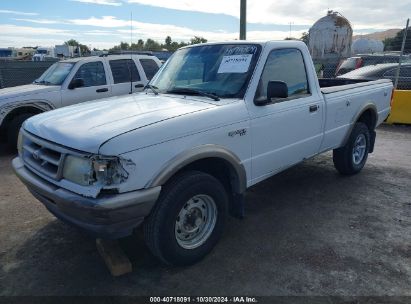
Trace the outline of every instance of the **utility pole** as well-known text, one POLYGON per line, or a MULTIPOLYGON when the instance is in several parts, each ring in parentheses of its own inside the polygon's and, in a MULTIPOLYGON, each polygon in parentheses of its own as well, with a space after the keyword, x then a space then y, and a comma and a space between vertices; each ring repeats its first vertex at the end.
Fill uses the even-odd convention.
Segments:
POLYGON ((240 8, 240 40, 246 40, 246 9, 247 11, 246 4, 246 0, 239 0, 241 1, 240 8))
POLYGON ((407 19, 405 31, 404 32, 402 44, 401 51, 399 59, 399 63, 398 68, 396 72, 396 75, 394 85, 394 89, 397 89, 399 76, 402 62, 402 58, 404 53, 405 43, 406 43, 407 35, 409 24, 410 19, 407 19))

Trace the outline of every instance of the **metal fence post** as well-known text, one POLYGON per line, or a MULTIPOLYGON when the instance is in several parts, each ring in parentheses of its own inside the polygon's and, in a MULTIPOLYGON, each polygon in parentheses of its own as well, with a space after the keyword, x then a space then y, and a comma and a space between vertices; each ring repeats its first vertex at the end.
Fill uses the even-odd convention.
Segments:
POLYGON ((3 74, 1 68, 0 71, 0 88, 1 90, 4 86, 3 81, 4 83, 3 78, 3 74))
POLYGON ((407 33, 409 25, 409 19, 407 19, 406 27, 404 33, 403 38, 400 55, 399 59, 399 63, 398 68, 396 72, 394 87, 394 89, 397 89, 399 76, 400 71, 402 62, 402 59, 404 51, 407 35, 407 33))

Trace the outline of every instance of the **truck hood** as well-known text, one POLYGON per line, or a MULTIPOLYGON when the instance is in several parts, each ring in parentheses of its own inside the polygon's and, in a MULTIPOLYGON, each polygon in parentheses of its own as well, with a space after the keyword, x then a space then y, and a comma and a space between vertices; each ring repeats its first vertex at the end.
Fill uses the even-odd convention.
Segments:
POLYGON ((123 97, 113 97, 98 101, 88 102, 81 104, 67 107, 37 115, 27 120, 24 124, 24 129, 29 132, 42 138, 74 149, 91 153, 98 153, 100 146, 107 141, 114 137, 127 132, 151 125, 180 116, 204 110, 209 108, 216 107, 215 105, 203 102, 199 99, 195 98, 185 98, 181 96, 153 95, 144 93, 123 97))
POLYGON ((44 85, 28 84, 30 85, 25 85, 14 87, 8 88, 4 88, 0 90, 0 101, 3 100, 19 97, 20 98, 24 96, 31 95, 48 92, 54 91, 59 89, 61 87, 57 86, 48 86, 44 85))

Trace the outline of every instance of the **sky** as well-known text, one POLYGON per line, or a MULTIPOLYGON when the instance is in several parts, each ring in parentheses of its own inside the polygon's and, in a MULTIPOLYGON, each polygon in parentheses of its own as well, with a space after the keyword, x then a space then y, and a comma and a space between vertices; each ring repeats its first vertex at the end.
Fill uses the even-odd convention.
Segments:
MULTIPOLYGON (((65 0, 0 0, 0 47, 45 46, 54 46, 70 39, 75 39, 93 48, 109 48, 120 43, 120 41, 131 42, 131 32, 134 40, 151 38, 161 43, 168 34, 175 41, 187 41, 194 36, 201 36, 211 41, 233 40, 238 38, 240 4, 240 0, 65 0)), ((330 9, 339 12, 351 22, 355 34, 365 34, 392 28, 403 28, 411 10, 411 0, 402 0, 395 3, 384 0, 273 0, 247 0, 247 41, 284 39, 290 35, 290 24, 292 37, 299 37, 330 9)))

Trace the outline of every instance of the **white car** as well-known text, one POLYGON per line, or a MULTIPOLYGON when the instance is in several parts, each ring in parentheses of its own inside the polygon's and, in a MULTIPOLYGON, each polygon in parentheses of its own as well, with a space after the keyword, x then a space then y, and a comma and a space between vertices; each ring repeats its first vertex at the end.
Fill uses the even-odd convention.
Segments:
POLYGON ((334 150, 333 160, 338 172, 348 175, 356 174, 364 167, 368 154, 373 151, 376 133, 374 129, 388 117, 393 86, 390 80, 382 80, 358 83, 347 80, 318 80, 309 52, 304 43, 295 41, 277 41, 258 43, 237 41, 231 42, 202 44, 179 49, 163 66, 147 86, 146 93, 109 99, 98 103, 88 103, 38 115, 26 121, 21 129, 18 146, 19 156, 12 161, 17 175, 34 195, 57 217, 100 237, 117 238, 130 235, 136 227, 143 223, 146 242, 154 255, 167 264, 185 265, 194 263, 203 257, 214 247, 221 235, 228 213, 242 218, 244 211, 244 195, 248 188, 306 159, 329 150, 334 150))
POLYGON ((54 64, 44 72, 42 76, 31 84, 9 88, 0 89, 0 138, 7 138, 11 147, 16 147, 17 135, 23 121, 34 115, 50 110, 87 101, 142 91, 144 87, 159 69, 161 63, 157 57, 146 55, 109 55, 105 56, 83 57, 61 61, 54 64))

